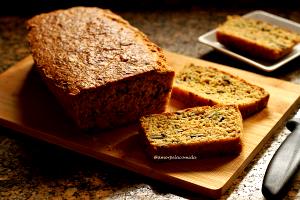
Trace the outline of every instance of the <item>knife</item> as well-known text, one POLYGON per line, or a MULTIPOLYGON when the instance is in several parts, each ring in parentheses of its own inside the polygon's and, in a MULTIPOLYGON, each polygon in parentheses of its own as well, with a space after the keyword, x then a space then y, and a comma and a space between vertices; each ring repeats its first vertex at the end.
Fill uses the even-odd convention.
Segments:
POLYGON ((281 199, 285 194, 292 179, 298 170, 300 162, 300 109, 297 113, 293 118, 287 122, 286 126, 291 132, 283 142, 273 156, 267 168, 264 178, 262 186, 262 193, 266 199, 281 199))

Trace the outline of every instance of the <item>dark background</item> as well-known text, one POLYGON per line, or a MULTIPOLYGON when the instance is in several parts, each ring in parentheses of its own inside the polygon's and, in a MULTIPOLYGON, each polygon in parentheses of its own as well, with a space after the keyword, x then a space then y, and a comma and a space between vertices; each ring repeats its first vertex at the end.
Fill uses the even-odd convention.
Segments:
POLYGON ((258 8, 269 8, 281 6, 279 7, 284 8, 291 8, 300 7, 300 0, 285 0, 281 1, 273 0, 17 0, 5 0, 1 1, 0 8, 0 15, 29 15, 44 12, 50 11, 55 9, 66 8, 74 6, 95 6, 104 8, 108 8, 116 11, 131 10, 140 10, 173 9, 183 9, 192 7, 197 6, 205 7, 206 6, 210 7, 213 6, 227 8, 251 8, 249 7, 258 8))

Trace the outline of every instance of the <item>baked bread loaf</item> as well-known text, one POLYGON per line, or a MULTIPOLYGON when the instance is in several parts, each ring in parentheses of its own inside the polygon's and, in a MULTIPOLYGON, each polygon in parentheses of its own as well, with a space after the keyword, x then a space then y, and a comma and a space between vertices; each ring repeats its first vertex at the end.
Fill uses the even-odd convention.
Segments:
POLYGON ((37 69, 43 79, 67 112, 75 121, 80 128, 86 129, 94 127, 108 128, 126 124, 138 120, 142 115, 163 112, 170 97, 174 75, 174 70, 167 65, 165 56, 160 48, 152 42, 141 32, 119 16, 108 10, 89 7, 75 7, 65 10, 59 10, 44 14, 37 15, 28 21, 28 39, 37 69))
POLYGON ((219 42, 228 47, 243 51, 248 54, 258 58, 262 58, 268 60, 277 60, 290 53, 295 45, 300 42, 300 35, 291 31, 285 29, 274 25, 272 25, 266 22, 254 19, 239 17, 241 16, 228 16, 226 22, 217 28, 216 37, 219 42))
POLYGON ((154 114, 140 118, 140 130, 139 132, 146 144, 148 152, 153 159, 192 159, 220 155, 230 155, 239 154, 242 148, 241 137, 243 127, 241 114, 236 106, 228 106, 216 105, 211 107, 209 106, 197 107, 189 108, 184 110, 171 113, 154 114))
POLYGON ((249 83, 242 79, 225 72, 212 67, 197 66, 193 64, 191 64, 184 67, 182 71, 175 76, 174 86, 173 87, 172 96, 190 106, 213 105, 217 104, 222 105, 237 105, 243 117, 243 119, 263 109, 267 104, 269 97, 269 93, 262 88, 249 83))

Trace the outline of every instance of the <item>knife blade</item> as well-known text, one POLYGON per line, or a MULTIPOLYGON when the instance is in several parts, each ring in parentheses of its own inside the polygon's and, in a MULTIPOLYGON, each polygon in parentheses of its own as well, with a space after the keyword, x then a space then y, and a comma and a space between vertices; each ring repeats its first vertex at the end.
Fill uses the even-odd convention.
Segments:
POLYGON ((286 126, 291 132, 283 142, 273 156, 268 166, 264 176, 262 187, 262 193, 266 199, 281 199, 286 193, 292 179, 298 170, 300 165, 300 111, 299 109, 295 116, 286 123, 286 126))

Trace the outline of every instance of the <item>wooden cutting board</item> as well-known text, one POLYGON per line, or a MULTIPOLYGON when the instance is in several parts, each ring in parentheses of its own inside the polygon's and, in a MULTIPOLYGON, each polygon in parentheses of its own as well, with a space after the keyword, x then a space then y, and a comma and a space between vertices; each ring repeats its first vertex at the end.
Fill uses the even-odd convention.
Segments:
MULTIPOLYGON (((233 181, 260 150, 276 128, 283 125, 286 119, 299 105, 300 86, 292 83, 263 76, 233 68, 173 53, 166 52, 167 60, 178 72, 185 64, 192 63, 215 67, 239 76, 266 89, 270 94, 270 100, 267 108, 244 121, 243 149, 240 155, 236 157, 210 158, 199 160, 186 160, 163 162, 154 162, 148 159, 144 151, 144 146, 140 144, 136 126, 134 125, 105 132, 97 132, 93 134, 87 134, 75 128, 72 122, 63 113, 61 108, 32 69, 33 61, 30 55, 0 75, 0 124, 7 127, 31 136, 95 158, 136 172, 167 183, 212 197, 218 197, 223 194, 233 181)), ((181 103, 171 100, 168 110, 175 110, 185 107, 181 103)))

